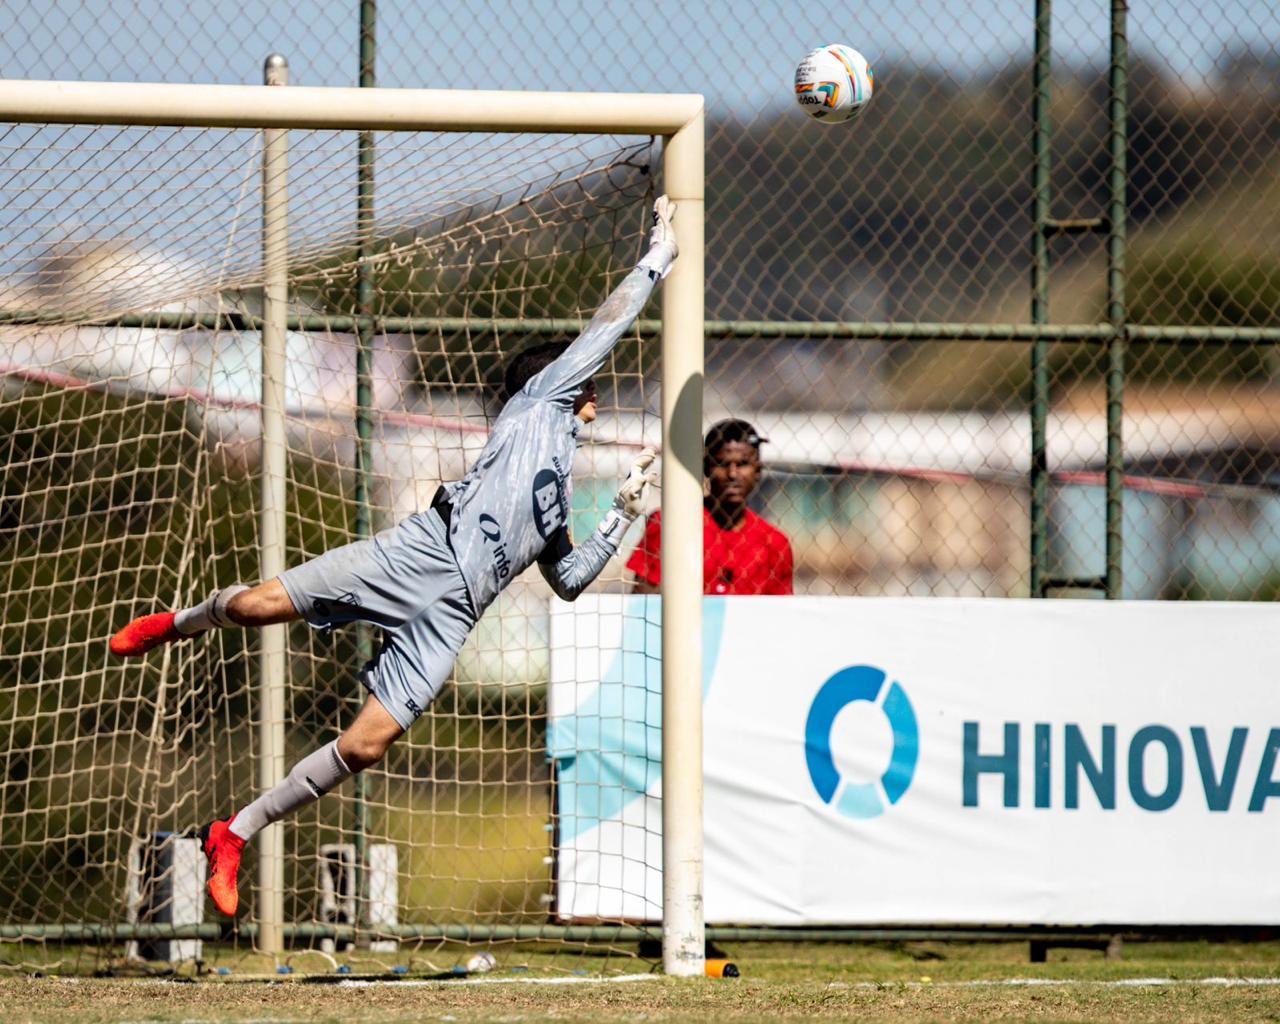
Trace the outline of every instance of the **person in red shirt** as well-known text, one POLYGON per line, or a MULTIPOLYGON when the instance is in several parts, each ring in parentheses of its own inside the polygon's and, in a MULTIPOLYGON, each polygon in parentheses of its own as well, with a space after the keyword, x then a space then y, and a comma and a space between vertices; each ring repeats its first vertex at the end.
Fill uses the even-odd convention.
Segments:
MULTIPOLYGON (((713 425, 704 439, 704 471, 709 489, 704 501, 704 595, 788 595, 793 593, 793 555, 787 537, 747 507, 748 498, 758 484, 762 470, 759 447, 765 441, 748 422, 728 418, 713 425)), ((660 512, 654 512, 648 519, 642 540, 626 564, 636 578, 635 593, 658 593, 661 580, 660 552, 661 538, 660 512)))

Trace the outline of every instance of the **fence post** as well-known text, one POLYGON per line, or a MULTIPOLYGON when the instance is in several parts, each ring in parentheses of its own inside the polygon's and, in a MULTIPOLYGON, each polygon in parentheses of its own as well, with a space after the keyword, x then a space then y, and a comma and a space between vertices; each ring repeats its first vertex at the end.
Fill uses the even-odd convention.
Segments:
POLYGON ((1127 310, 1125 280, 1126 237, 1127 107, 1127 0, 1111 0, 1109 132, 1111 165, 1110 173, 1109 230, 1107 251, 1108 273, 1108 318, 1113 332, 1108 344, 1106 490, 1106 598, 1115 600, 1122 596, 1123 519, 1123 396, 1125 380, 1127 310))
MULTIPOLYGON (((1033 164, 1032 273, 1031 322, 1038 325, 1048 323, 1049 274, 1048 225, 1050 214, 1051 129, 1050 112, 1051 34, 1051 0, 1036 0, 1032 111, 1033 115, 1033 164)), ((1048 503, 1047 428, 1049 398, 1048 362, 1050 342, 1038 337, 1031 346, 1032 365, 1030 499, 1030 597, 1046 597, 1048 573, 1047 557, 1048 503)))
MULTIPOLYGON (((373 312, 374 289, 372 268, 367 260, 374 230, 375 165, 376 147, 373 131, 360 131, 358 140, 356 233, 357 239, 356 279, 357 347, 355 424, 356 430, 356 496, 355 530, 357 541, 373 536, 372 477, 373 329, 369 320, 373 312)), ((353 837, 355 852, 355 889, 357 928, 362 921, 365 905, 365 876, 367 829, 367 786, 364 773, 358 773, 354 778, 353 837)), ((376 88, 376 0, 361 0, 359 34, 359 87, 376 88)), ((363 665, 373 658, 373 626, 362 622, 357 626, 357 655, 363 665)))

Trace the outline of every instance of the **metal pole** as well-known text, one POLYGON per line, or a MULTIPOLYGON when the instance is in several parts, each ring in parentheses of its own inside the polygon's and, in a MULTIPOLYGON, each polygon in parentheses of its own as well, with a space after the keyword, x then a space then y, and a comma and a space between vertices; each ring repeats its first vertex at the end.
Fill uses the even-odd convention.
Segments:
MULTIPOLYGON (((356 504, 355 531, 358 541, 373 536, 372 478, 373 329, 366 319, 357 326, 356 379, 356 504)), ((357 236, 356 287, 357 316, 372 316, 374 295, 373 268, 366 258, 369 254, 373 236, 375 147, 374 132, 360 131, 358 143, 356 232, 357 236)), ((353 828, 356 910, 357 923, 362 922, 368 905, 365 898, 367 827, 367 785, 364 773, 357 773, 354 782, 353 828)), ((361 0, 359 36, 359 84, 361 88, 376 88, 376 0, 361 0)), ((357 633, 357 652, 362 665, 372 660, 374 643, 372 625, 360 622, 357 633)))
POLYGON ((1108 318, 1114 335, 1108 342, 1106 491, 1106 595, 1109 600, 1122 597, 1123 519, 1123 398, 1126 368, 1126 310, 1125 266, 1126 249, 1127 91, 1127 0, 1112 0, 1109 87, 1110 154, 1111 158, 1108 251, 1108 318))
POLYGON ((663 966, 668 975, 704 975, 705 927, 703 914, 702 649, 702 444, 704 260, 704 125, 702 112, 667 140, 664 152, 664 180, 668 194, 677 204, 675 223, 680 255, 663 286, 662 391, 664 438, 661 553, 663 712, 662 716, 663 912, 663 966))
MULTIPOLYGON (((263 267, 264 271, 262 349, 260 575, 263 580, 275 579, 285 568, 286 449, 284 416, 285 400, 285 348, 288 283, 288 130, 276 128, 263 131, 263 267)), ((264 792, 283 780, 285 769, 284 717, 285 713, 286 625, 276 624, 262 628, 259 661, 260 712, 259 735, 259 787, 264 792)), ((263 953, 277 953, 283 951, 284 853, 282 823, 274 823, 259 836, 258 944, 263 953)), ((283 56, 272 53, 264 64, 264 83, 270 86, 287 86, 289 65, 283 56)))
MULTIPOLYGON (((1051 131, 1050 106, 1051 43, 1051 0, 1035 0, 1035 47, 1033 69, 1033 169, 1032 279, 1031 318, 1033 324, 1039 325, 1048 323, 1049 278, 1048 223, 1050 212, 1051 131)), ((1047 550, 1048 508, 1047 424, 1049 403, 1048 339, 1037 339, 1032 343, 1031 360, 1032 369, 1030 499, 1030 596, 1037 598, 1046 596, 1045 582, 1048 578, 1047 550)))
MULTIPOLYGON (((729 321, 706 320, 703 336, 720 340, 772 338, 833 339, 882 341, 886 339, 926 343, 943 341, 1022 342, 1041 340, 1057 343, 1105 343, 1115 335, 1109 323, 1059 324, 997 323, 729 321)), ((71 323, 162 330, 204 329, 209 330, 258 331, 262 318, 234 312, 211 313, 162 311, 97 317, 86 314, 83 318, 64 311, 0 311, 0 325, 66 324, 71 323)), ((581 332, 588 322, 578 318, 510 318, 411 316, 375 316, 367 319, 368 329, 375 333, 455 332, 469 329, 501 335, 556 335, 581 332)), ((1127 339, 1169 344, 1202 346, 1207 342, 1232 342, 1265 345, 1280 345, 1280 327, 1231 327, 1144 325, 1130 323, 1124 328, 1127 339)), ((352 315, 292 314, 285 320, 289 331, 356 333, 362 319, 352 315)), ((661 319, 639 319, 634 326, 640 336, 655 337, 661 334, 661 319)))

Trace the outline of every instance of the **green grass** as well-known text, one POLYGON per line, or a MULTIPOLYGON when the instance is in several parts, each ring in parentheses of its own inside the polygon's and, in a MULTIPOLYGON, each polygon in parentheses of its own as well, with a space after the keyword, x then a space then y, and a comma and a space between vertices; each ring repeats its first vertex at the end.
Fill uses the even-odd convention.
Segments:
MULTIPOLYGON (((70 1024, 130 1021, 358 1021, 477 1020, 590 1022, 698 1020, 702 1024, 724 1021, 813 1020, 904 1021, 1280 1021, 1280 985, 1202 983, 1201 978, 1280 979, 1280 943, 1127 943, 1119 961, 1086 950, 1052 950, 1046 963, 1030 964, 1026 942, 971 944, 734 944, 730 951, 744 973, 738 980, 669 979, 620 981, 618 976, 648 973, 654 965, 631 957, 601 957, 579 952, 553 958, 539 951, 497 947, 498 969, 486 978, 508 983, 475 985, 454 981, 411 985, 395 981, 358 988, 308 983, 318 977, 333 978, 332 967, 316 954, 293 954, 294 975, 276 976, 275 962, 259 956, 241 955, 229 976, 198 978, 189 983, 140 979, 38 976, 13 969, 0 983, 8 1024, 31 1020, 70 1024), (583 984, 534 985, 526 982, 541 978, 572 979, 583 984), (1169 979, 1170 984, 1110 984, 1129 979, 1169 979), (1030 978, 1044 982, 1032 985, 1007 983, 1030 978)), ((411 966, 410 981, 465 958, 466 949, 402 949, 398 960, 411 966)), ((388 976, 386 960, 365 955, 338 958, 351 964, 355 976, 388 976)), ((2 951, 13 964, 14 946, 2 951)))

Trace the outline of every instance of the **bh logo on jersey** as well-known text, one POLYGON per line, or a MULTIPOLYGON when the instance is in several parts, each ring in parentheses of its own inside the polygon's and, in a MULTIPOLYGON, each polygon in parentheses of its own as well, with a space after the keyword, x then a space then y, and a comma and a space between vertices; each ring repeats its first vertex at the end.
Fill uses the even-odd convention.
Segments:
POLYGON ((912 706, 899 682, 888 683, 886 672, 872 666, 858 665, 844 668, 830 677, 815 696, 806 721, 805 750, 809 775, 818 795, 844 817, 862 819, 878 817, 900 800, 911 784, 918 758, 918 723, 912 706), (851 781, 842 777, 832 751, 833 728, 840 713, 858 702, 866 702, 882 711, 892 731, 892 751, 888 766, 875 781, 851 781))
POLYGON ((549 469, 543 469, 535 476, 533 484, 533 519, 541 537, 546 541, 568 521, 562 485, 557 473, 549 469))

